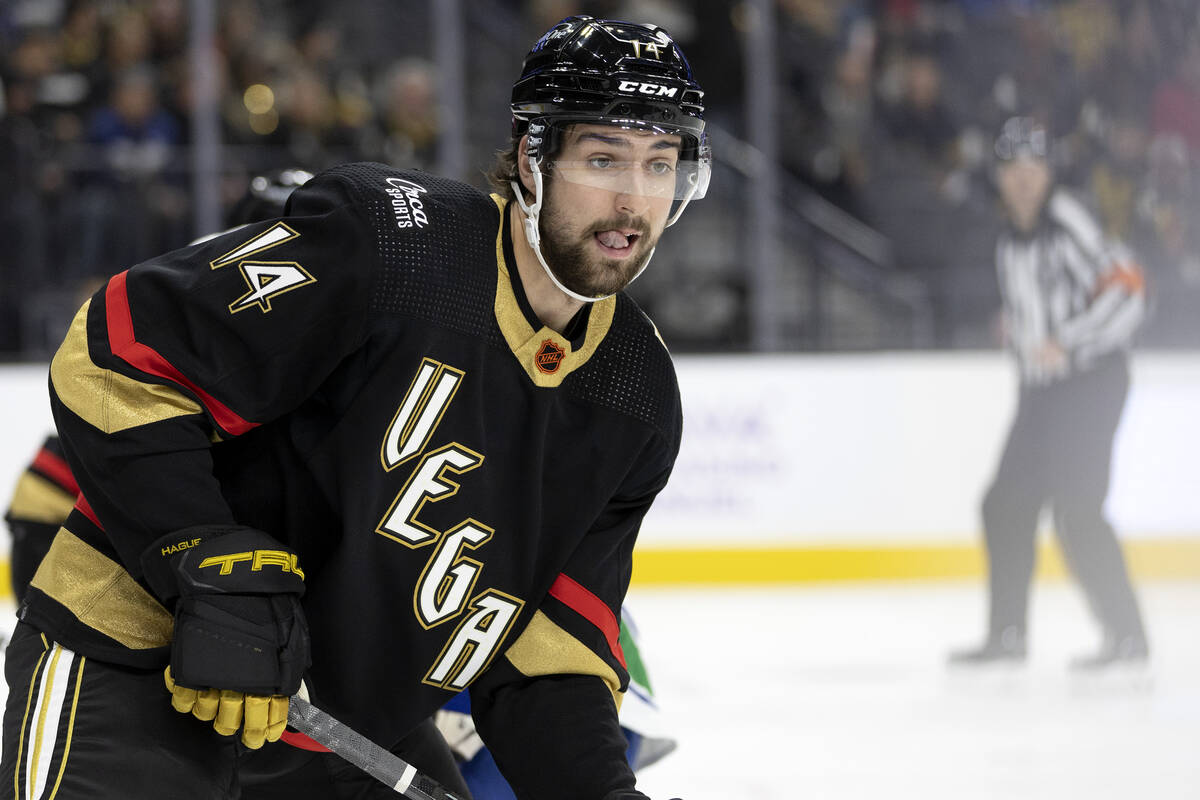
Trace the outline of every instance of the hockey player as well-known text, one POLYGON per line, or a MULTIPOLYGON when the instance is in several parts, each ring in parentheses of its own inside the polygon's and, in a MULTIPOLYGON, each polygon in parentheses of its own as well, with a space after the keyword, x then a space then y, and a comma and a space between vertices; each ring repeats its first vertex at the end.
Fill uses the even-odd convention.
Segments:
POLYGON ((1142 271, 1122 245, 1108 240, 1081 202, 1054 184, 1047 130, 1033 119, 1020 117, 1007 120, 996 142, 996 181, 1010 222, 997 244, 996 257, 1008 339, 1016 358, 1020 380, 1018 408, 997 472, 981 506, 989 566, 989 624, 983 645, 951 656, 952 664, 980 664, 1025 660, 1028 599, 1033 570, 1035 536, 1041 508, 1049 506, 1066 560, 1080 582, 1105 635, 1100 651, 1073 662, 1077 669, 1092 670, 1113 664, 1145 662, 1148 648, 1141 616, 1117 538, 1102 509, 1108 489, 1113 440, 1129 388, 1128 351, 1145 309, 1142 271))
POLYGON ((284 734, 288 697, 305 682, 315 703, 466 795, 460 777, 431 744, 432 713, 468 686, 479 732, 518 797, 638 798, 616 714, 629 679, 616 624, 640 521, 669 476, 680 442, 680 403, 671 360, 649 321, 620 290, 645 268, 663 229, 706 190, 709 172, 701 93, 678 46, 659 28, 572 16, 536 42, 513 89, 514 144, 497 169, 508 191, 488 197, 463 184, 374 164, 351 164, 322 173, 290 196, 286 215, 153 259, 114 276, 80 311, 51 366, 51 399, 64 450, 83 493, 31 582, 7 656, 2 780, 28 798, 53 785, 56 798, 233 798, 248 776, 288 798, 395 795, 331 754, 308 754, 302 770, 262 745, 284 734), (239 756, 262 747, 263 764, 239 756))

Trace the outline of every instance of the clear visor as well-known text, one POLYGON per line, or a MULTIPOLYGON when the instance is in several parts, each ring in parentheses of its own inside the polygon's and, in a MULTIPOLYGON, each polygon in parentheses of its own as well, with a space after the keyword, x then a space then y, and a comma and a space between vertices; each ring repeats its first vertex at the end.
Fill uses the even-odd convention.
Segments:
POLYGON ((707 161, 682 160, 677 162, 675 155, 665 155, 644 161, 619 161, 604 157, 595 157, 581 161, 554 161, 550 163, 549 174, 568 182, 605 190, 618 194, 628 194, 660 199, 681 200, 701 199, 705 194, 709 183, 710 165, 707 161))

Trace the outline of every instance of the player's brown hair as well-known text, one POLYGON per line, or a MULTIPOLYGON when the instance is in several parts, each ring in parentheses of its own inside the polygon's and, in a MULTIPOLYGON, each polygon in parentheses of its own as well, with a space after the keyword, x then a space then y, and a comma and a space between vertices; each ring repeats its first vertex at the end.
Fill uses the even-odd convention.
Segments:
POLYGON ((520 143, 520 137, 515 137, 511 140, 509 148, 496 151, 492 166, 484 173, 493 190, 509 201, 515 200, 515 195, 511 185, 512 181, 519 181, 518 158, 520 143))

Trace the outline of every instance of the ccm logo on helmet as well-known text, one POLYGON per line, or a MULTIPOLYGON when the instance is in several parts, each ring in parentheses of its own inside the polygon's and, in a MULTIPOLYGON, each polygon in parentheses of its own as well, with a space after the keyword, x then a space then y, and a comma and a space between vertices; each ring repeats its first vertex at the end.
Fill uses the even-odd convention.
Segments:
POLYGON ((626 93, 636 93, 646 95, 661 97, 675 97, 678 91, 677 87, 669 87, 657 84, 626 80, 619 83, 619 91, 626 93))

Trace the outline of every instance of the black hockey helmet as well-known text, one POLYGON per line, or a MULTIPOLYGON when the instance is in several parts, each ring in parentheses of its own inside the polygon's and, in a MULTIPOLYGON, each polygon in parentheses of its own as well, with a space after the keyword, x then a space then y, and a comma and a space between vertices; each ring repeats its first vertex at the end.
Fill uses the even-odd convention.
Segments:
POLYGON ((580 15, 562 19, 538 40, 524 59, 521 76, 513 86, 511 104, 514 138, 529 132, 530 158, 552 157, 558 146, 558 138, 567 123, 607 124, 681 136, 680 164, 691 163, 679 199, 698 199, 706 193, 712 156, 705 140, 703 94, 681 49, 662 27, 607 20, 580 15))
POLYGON ((535 119, 585 121, 659 129, 691 137, 698 144, 704 129, 703 92, 694 78, 688 60, 667 32, 658 26, 597 19, 584 15, 568 17, 555 25, 535 43, 523 62, 522 74, 512 89, 512 108, 515 136, 525 133, 529 122, 535 119))
MULTIPOLYGON (((525 135, 529 166, 534 181, 533 202, 527 202, 518 180, 511 180, 514 196, 525 215, 526 236, 544 270, 557 287, 571 297, 588 303, 603 298, 580 295, 562 284, 541 254, 539 222, 545 173, 550 170, 564 132, 571 124, 600 124, 680 136, 680 152, 669 182, 657 181, 652 191, 673 197, 666 225, 674 224, 691 200, 705 197, 711 172, 711 153, 704 134, 703 95, 685 56, 667 32, 659 27, 577 15, 562 19, 540 38, 525 57, 521 75, 512 89, 511 106, 514 139, 525 135)), ((653 254, 651 249, 634 278, 644 270, 653 254)), ((559 170, 566 180, 570 170, 559 170)))
POLYGON ((249 181, 246 191, 230 210, 226 219, 226 227, 233 227, 283 216, 286 202, 293 191, 313 177, 312 173, 296 167, 289 167, 254 175, 249 181))

